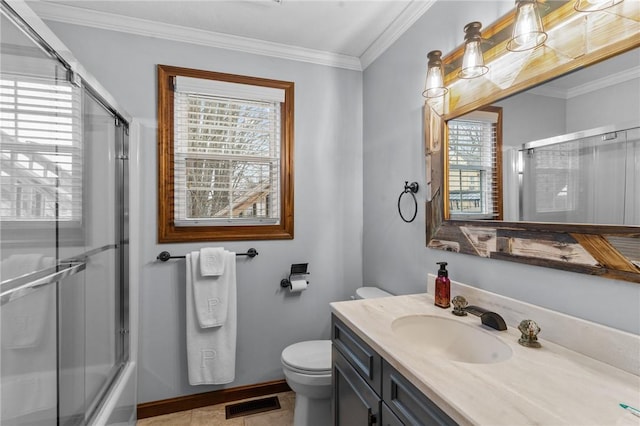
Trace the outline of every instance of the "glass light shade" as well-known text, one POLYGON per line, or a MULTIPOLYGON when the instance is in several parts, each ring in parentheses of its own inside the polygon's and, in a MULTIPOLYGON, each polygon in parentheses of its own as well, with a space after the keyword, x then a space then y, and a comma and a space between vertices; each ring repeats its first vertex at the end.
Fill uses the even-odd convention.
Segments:
POLYGON ((429 52, 428 57, 429 60, 425 85, 425 89, 422 94, 425 98, 434 98, 443 96, 449 91, 444 85, 444 76, 441 58, 442 51, 437 50, 429 52))
POLYGON ((507 49, 511 51, 526 51, 537 47, 543 44, 547 40, 547 35, 544 29, 537 6, 536 0, 516 0, 517 8, 515 21, 513 27, 512 37, 507 44, 507 49))
POLYGON ((613 6, 619 4, 624 0, 576 0, 574 5, 574 9, 581 12, 589 12, 602 10, 613 6))
POLYGON ((464 79, 472 79, 483 75, 488 72, 488 67, 485 67, 483 55, 481 48, 481 43, 482 39, 480 34, 481 22, 473 22, 465 26, 465 47, 461 69, 457 76, 464 79))

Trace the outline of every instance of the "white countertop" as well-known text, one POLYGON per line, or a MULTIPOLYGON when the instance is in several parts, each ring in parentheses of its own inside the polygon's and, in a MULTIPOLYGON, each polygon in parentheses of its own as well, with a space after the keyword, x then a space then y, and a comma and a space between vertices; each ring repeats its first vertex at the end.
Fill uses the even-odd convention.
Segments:
POLYGON ((640 377, 545 340, 542 333, 538 336, 542 348, 526 348, 517 343, 521 332, 511 327, 506 331, 497 331, 481 325, 480 318, 475 316, 457 317, 451 314, 451 310, 434 307, 432 295, 427 294, 412 295, 331 303, 333 312, 369 345, 459 424, 508 425, 640 425, 640 419, 620 407, 619 402, 640 408, 640 377), (395 336, 390 328, 394 319, 411 314, 435 315, 458 320, 480 328, 498 337, 511 347, 513 354, 509 360, 490 364, 473 364, 454 361, 421 353, 395 336))

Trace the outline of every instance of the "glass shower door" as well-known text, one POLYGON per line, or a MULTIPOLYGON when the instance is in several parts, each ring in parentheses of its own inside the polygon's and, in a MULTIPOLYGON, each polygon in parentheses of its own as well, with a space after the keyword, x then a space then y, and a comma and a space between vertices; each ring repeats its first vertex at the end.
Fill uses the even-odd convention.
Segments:
POLYGON ((80 112, 72 98, 81 93, 68 82, 66 69, 46 52, 14 22, 3 6, 0 25, 3 58, 0 62, 0 242, 2 294, 0 301, 1 342, 0 351, 0 423, 4 425, 21 424, 57 424, 57 361, 56 316, 57 282, 69 275, 81 275, 82 264, 59 263, 57 234, 62 222, 71 226, 79 218, 74 214, 75 196, 70 185, 74 183, 65 177, 74 172, 69 158, 76 140, 74 130, 79 123, 80 112))
POLYGON ((64 259, 82 258, 86 263, 83 282, 68 282, 60 286, 60 309, 59 313, 60 335, 60 408, 68 410, 61 424, 74 425, 79 414, 85 422, 101 402, 101 397, 125 361, 122 348, 124 337, 121 314, 123 289, 121 225, 123 207, 120 201, 122 178, 120 170, 123 159, 122 151, 125 127, 86 89, 82 96, 83 124, 83 214, 84 242, 82 246, 61 248, 64 259))
POLYGON ((592 224, 625 225, 640 225, 640 201, 638 195, 640 168, 640 127, 621 130, 593 129, 586 135, 582 132, 566 135, 566 140, 530 142, 538 146, 523 149, 522 154, 524 166, 521 193, 522 213, 521 220, 529 221, 592 224))
POLYGON ((128 293, 127 234, 127 124, 80 78, 64 63, 2 1, 0 100, 0 193, 0 327, 0 425, 88 425, 128 358, 126 309, 128 293))

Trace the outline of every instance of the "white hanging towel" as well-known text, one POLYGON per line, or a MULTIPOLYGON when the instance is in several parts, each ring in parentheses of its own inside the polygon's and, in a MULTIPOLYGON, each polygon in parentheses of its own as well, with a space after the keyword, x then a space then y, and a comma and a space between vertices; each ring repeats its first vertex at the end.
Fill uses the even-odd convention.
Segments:
POLYGON ((200 249, 200 271, 202 276, 221 276, 224 272, 224 268, 225 250, 220 247, 208 247, 200 249))
MULTIPOLYGON (((234 267, 233 271, 213 276, 203 276, 201 267, 203 259, 202 250, 199 252, 191 252, 191 273, 193 293, 193 299, 198 323, 201 328, 205 328, 222 326, 225 322, 227 318, 229 306, 228 300, 230 295, 229 289, 231 281, 235 282, 235 254, 232 260, 234 267)), ((219 259, 219 261, 222 265, 219 269, 223 271, 228 260, 228 251, 222 250, 214 255, 219 259)))
POLYGON ((237 322, 236 270, 235 253, 226 251, 224 257, 225 261, 223 277, 227 277, 227 294, 226 301, 227 309, 226 320, 222 326, 204 328, 200 327, 196 311, 196 305, 194 295, 194 284, 195 278, 201 277, 197 260, 200 252, 192 252, 186 255, 186 317, 187 357, 189 380, 190 385, 217 384, 226 384, 234 381, 235 375, 236 342, 237 322))

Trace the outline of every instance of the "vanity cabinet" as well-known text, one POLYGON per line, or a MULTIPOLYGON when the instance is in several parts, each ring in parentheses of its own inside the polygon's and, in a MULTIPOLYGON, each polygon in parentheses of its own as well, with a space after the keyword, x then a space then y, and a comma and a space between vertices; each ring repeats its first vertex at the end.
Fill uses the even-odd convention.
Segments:
POLYGON ((338 350, 334 347, 332 351, 332 369, 333 391, 334 403, 336 408, 333 413, 334 423, 336 425, 348 426, 353 425, 372 425, 377 424, 380 417, 381 399, 358 373, 338 350))
POLYGON ((443 425, 452 426, 457 424, 433 402, 423 394, 404 377, 398 371, 385 361, 383 361, 383 399, 390 409, 398 418, 399 423, 389 423, 393 424, 416 425, 443 425))
POLYGON ((343 323, 332 315, 332 401, 334 425, 339 426, 378 425, 380 421, 382 373, 382 358, 343 323))
POLYGON ((453 425, 457 424, 430 400, 334 315, 332 315, 332 413, 334 426, 382 425, 387 426, 420 425, 453 425))

